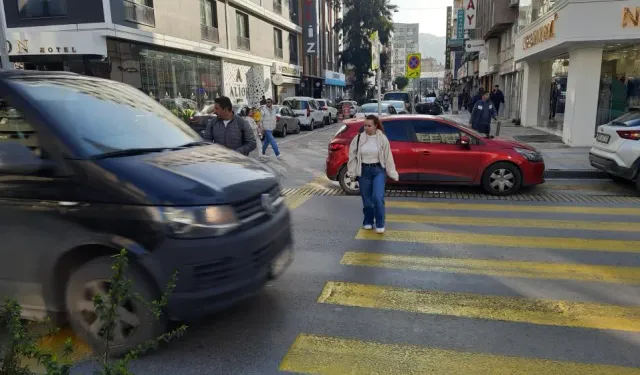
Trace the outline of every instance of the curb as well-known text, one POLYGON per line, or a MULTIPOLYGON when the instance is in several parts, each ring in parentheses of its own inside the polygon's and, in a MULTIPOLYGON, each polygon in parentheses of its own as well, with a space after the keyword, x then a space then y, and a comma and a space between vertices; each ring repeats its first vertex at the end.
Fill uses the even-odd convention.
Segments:
POLYGON ((608 174, 604 172, 596 170, 567 170, 551 169, 545 171, 544 176, 547 179, 609 179, 608 174))

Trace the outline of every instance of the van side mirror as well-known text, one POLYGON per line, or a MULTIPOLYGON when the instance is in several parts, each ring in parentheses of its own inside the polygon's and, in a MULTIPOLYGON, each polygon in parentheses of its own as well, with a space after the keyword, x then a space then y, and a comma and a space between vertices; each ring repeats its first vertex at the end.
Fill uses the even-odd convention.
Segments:
POLYGON ((50 167, 52 167, 52 164, 35 156, 29 148, 21 143, 9 141, 10 142, 0 142, 0 173, 5 174, 27 175, 34 174, 50 167))
POLYGON ((460 138, 459 143, 463 148, 470 148, 471 142, 470 138, 469 137, 465 135, 460 138))

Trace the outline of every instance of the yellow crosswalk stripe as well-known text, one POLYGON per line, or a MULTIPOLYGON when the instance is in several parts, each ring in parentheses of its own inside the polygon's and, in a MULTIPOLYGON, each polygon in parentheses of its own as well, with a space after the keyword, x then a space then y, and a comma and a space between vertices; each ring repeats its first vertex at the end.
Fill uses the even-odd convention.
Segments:
POLYGON ((594 221, 551 220, 526 219, 514 218, 473 217, 455 216, 440 216, 418 215, 394 214, 386 214, 386 222, 413 223, 420 224, 443 225, 479 226, 500 227, 540 228, 549 229, 564 229, 633 232, 638 231, 637 224, 628 222, 594 221))
POLYGON ((319 303, 358 307, 404 311, 414 313, 432 314, 544 325, 617 330, 635 332, 640 332, 640 307, 630 307, 596 303, 531 299, 516 297, 463 293, 457 293, 417 290, 393 287, 339 282, 327 282, 318 300, 319 303))
POLYGON ((596 215, 632 215, 636 216, 640 215, 640 208, 622 208, 600 207, 574 206, 523 205, 511 204, 478 204, 439 202, 428 202, 387 200, 384 205, 388 208, 399 208, 420 209, 443 210, 480 211, 507 212, 527 212, 550 213, 592 214, 596 215))
POLYGON ((294 195, 285 197, 285 203, 289 209, 289 210, 293 210, 300 206, 304 203, 311 198, 311 196, 294 195))
POLYGON ((567 250, 576 250, 635 253, 640 252, 640 241, 604 240, 599 239, 577 238, 521 236, 495 235, 472 233, 437 232, 395 230, 388 230, 382 235, 369 230, 359 229, 355 239, 370 240, 435 244, 480 245, 513 248, 537 248, 567 250))
POLYGON ((280 371, 308 374, 337 375, 401 374, 406 375, 438 374, 495 375, 533 374, 540 375, 583 375, 588 374, 611 375, 640 375, 640 368, 570 362, 456 351, 402 344, 388 344, 300 333, 280 365, 280 371))
POLYGON ((469 259, 447 258, 356 252, 349 251, 341 258, 341 264, 349 266, 362 266, 406 270, 456 273, 508 277, 573 280, 628 284, 640 284, 640 267, 626 267, 540 262, 512 261, 484 259, 469 259))

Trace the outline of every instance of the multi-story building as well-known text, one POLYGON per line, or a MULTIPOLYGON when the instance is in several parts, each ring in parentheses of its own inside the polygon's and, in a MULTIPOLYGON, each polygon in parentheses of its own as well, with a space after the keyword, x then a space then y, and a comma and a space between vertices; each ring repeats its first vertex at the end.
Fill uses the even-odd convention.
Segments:
POLYGON ((479 65, 478 70, 480 81, 480 86, 490 91, 495 85, 499 85, 505 96, 505 104, 500 107, 500 115, 509 118, 518 118, 521 92, 521 74, 518 74, 513 58, 514 42, 517 26, 518 2, 511 0, 495 0, 490 3, 486 2, 479 2, 477 12, 477 26, 476 35, 485 41, 483 49, 479 55, 479 65))
POLYGON ((524 72, 521 118, 524 126, 534 126, 560 136, 566 144, 573 146, 588 146, 592 144, 597 127, 621 115, 631 107, 640 107, 640 0, 581 1, 577 0, 554 1, 548 0, 527 1, 521 0, 514 54, 515 61, 523 64, 524 72))
POLYGON ((392 50, 393 63, 392 70, 392 77, 404 76, 406 69, 406 54, 419 52, 419 24, 417 23, 408 24, 402 23, 393 23, 394 32, 392 50))
MULTIPOLYGON (((320 62, 303 58, 301 35, 302 16, 300 0, 20 0, 4 2, 10 58, 20 69, 63 70, 108 78, 127 83, 160 100, 171 98, 189 98, 201 105, 219 95, 230 96, 234 102, 258 103, 262 96, 278 99, 285 96, 304 93, 304 77, 312 76, 322 79, 322 69, 329 67, 333 57, 320 62), (274 73, 282 77, 282 84, 274 86, 271 79, 274 73)), ((325 48, 333 54, 334 47, 325 48)), ((324 12, 318 11, 319 17, 324 17, 324 12)))

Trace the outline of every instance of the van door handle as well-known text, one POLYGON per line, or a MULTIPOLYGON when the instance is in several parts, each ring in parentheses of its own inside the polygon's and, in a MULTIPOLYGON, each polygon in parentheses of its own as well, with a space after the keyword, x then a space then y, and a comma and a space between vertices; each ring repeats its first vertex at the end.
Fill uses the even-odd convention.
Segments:
POLYGON ((80 203, 76 202, 64 201, 59 201, 58 204, 59 206, 66 207, 71 207, 76 206, 80 203))

